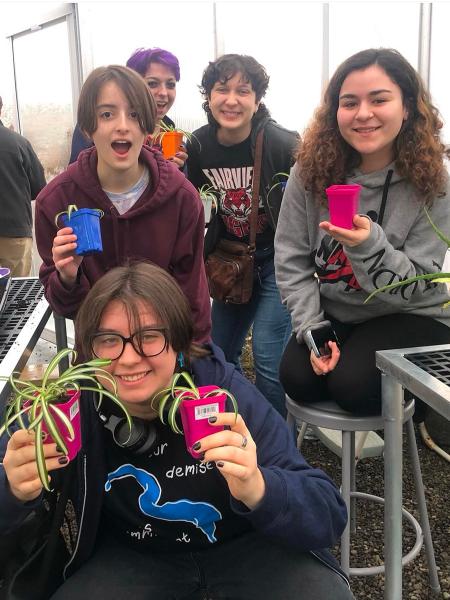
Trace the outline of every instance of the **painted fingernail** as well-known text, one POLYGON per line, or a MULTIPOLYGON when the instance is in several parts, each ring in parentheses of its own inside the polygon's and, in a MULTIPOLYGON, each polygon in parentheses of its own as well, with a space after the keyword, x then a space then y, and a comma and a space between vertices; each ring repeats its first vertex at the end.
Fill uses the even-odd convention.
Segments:
POLYGON ((216 422, 217 420, 217 416, 212 416, 208 418, 208 422, 211 423, 211 424, 216 422))
POLYGON ((62 454, 63 450, 59 445, 56 445, 56 450, 57 452, 61 452, 62 454))
POLYGON ((69 461, 68 457, 64 456, 63 456, 59 458, 58 459, 59 464, 64 465, 68 463, 69 461))
POLYGON ((224 466, 224 462, 220 461, 218 461, 217 460, 216 465, 219 468, 223 468, 224 466))
POLYGON ((193 444, 192 448, 195 452, 196 451, 200 450, 201 446, 201 444, 199 441, 194 444, 193 444))

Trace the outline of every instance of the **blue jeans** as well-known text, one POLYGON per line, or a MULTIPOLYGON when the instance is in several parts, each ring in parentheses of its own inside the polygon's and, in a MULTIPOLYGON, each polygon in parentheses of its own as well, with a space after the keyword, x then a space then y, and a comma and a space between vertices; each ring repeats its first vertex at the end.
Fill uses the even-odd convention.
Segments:
POLYGON ((291 333, 291 322, 287 309, 282 305, 279 292, 276 285, 273 258, 269 258, 263 264, 256 267, 252 297, 249 303, 238 305, 214 301, 212 307, 212 339, 224 352, 226 359, 240 369, 240 358, 245 340, 250 328, 253 323, 252 347, 257 387, 281 415, 285 416, 285 402, 284 391, 279 381, 279 366, 282 355, 291 333))

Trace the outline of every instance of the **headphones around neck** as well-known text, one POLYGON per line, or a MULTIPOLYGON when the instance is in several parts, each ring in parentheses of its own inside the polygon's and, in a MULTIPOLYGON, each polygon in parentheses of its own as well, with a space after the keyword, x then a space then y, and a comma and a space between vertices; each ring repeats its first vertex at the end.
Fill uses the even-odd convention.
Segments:
POLYGON ((157 431, 154 422, 134 417, 131 418, 132 422, 131 434, 126 418, 113 415, 107 415, 101 412, 97 409, 98 414, 103 425, 107 429, 111 432, 114 442, 120 447, 136 455, 142 455, 150 453, 156 446, 159 440, 157 431))

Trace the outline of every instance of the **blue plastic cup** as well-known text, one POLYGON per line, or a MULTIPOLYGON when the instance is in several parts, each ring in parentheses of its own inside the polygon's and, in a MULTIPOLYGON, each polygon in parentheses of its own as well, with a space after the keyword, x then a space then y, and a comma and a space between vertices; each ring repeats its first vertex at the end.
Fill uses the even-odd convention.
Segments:
POLYGON ((72 228, 74 233, 77 237, 77 247, 75 251, 76 255, 85 256, 101 252, 103 251, 100 227, 100 219, 102 212, 98 210, 86 208, 82 208, 72 212, 69 219, 69 215, 63 213, 62 218, 65 226, 72 228))

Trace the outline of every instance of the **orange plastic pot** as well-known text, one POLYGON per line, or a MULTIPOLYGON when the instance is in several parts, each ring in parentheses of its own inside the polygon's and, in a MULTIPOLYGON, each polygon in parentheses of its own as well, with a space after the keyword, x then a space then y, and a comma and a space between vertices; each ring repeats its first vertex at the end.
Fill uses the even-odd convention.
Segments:
POLYGON ((181 145, 183 141, 183 133, 178 131, 167 131, 169 132, 164 132, 161 138, 161 145, 164 158, 168 159, 172 157, 181 149, 181 145))

